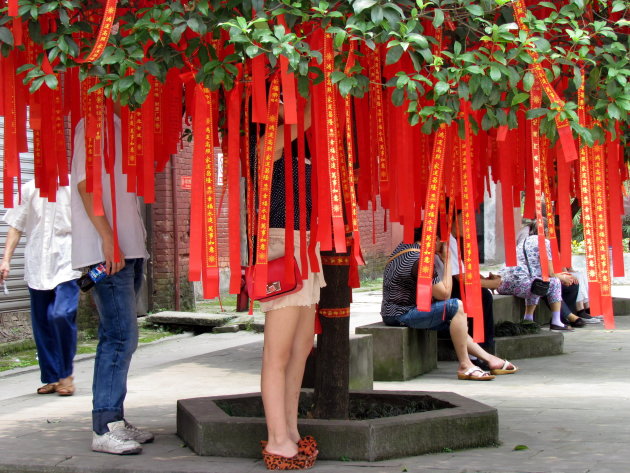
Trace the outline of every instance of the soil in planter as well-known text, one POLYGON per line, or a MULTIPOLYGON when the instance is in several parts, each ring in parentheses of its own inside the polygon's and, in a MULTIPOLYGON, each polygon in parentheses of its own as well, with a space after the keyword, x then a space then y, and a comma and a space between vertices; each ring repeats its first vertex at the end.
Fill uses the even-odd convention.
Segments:
MULTIPOLYGON (((456 407, 449 403, 432 397, 428 395, 420 396, 389 396, 351 393, 350 397, 349 416, 350 420, 363 420, 390 417, 456 407)), ((265 417, 261 397, 256 398, 223 400, 217 401, 216 405, 229 415, 235 417, 265 417)), ((312 404, 311 395, 304 395, 300 397, 299 418, 312 418, 311 412, 312 404)))

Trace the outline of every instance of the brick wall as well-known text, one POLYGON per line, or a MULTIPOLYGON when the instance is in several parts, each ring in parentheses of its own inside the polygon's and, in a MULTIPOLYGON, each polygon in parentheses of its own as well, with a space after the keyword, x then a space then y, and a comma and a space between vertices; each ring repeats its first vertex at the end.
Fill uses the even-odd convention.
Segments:
POLYGON ((359 211, 359 226, 361 234, 361 246, 365 262, 365 266, 359 268, 359 271, 361 279, 372 279, 382 277, 384 267, 388 256, 392 249, 392 225, 389 221, 384 224, 385 212, 380 205, 380 199, 377 199, 377 204, 374 213, 370 204, 370 209, 359 211))
POLYGON ((192 295, 192 284, 188 282, 190 191, 182 186, 182 180, 192 175, 192 145, 186 142, 183 150, 172 158, 163 171, 155 175, 155 188, 156 202, 149 206, 150 238, 150 251, 151 257, 147 276, 149 287, 149 310, 153 312, 166 309, 175 310, 175 273, 176 263, 179 270, 179 298, 180 310, 194 310, 194 299, 192 295), (173 211, 173 188, 175 189, 177 202, 177 216, 173 211), (175 238, 178 244, 178 258, 175 257, 175 238), (176 179, 173 187, 173 174, 176 179))

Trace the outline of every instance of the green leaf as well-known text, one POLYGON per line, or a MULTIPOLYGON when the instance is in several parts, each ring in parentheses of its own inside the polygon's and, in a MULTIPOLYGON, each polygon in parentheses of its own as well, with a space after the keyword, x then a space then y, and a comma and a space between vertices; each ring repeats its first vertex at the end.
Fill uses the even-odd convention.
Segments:
POLYGON ((529 448, 528 446, 524 445, 516 445, 513 450, 516 451, 528 450, 529 448))
POLYGON ((522 103, 528 99, 529 98, 529 94, 525 93, 517 93, 513 98, 511 102, 511 106, 514 106, 518 104, 522 103))
POLYGON ((388 51, 386 55, 386 65, 394 64, 395 63, 399 60, 403 53, 404 52, 402 47, 398 45, 391 47, 388 51))
POLYGON ((432 23, 435 28, 438 28, 443 24, 444 20, 444 14, 442 10, 438 8, 437 7, 434 11, 434 18, 432 22, 432 23))
POLYGON ((0 41, 9 45, 12 46, 14 45, 14 40, 12 32, 8 28, 4 27, 0 27, 0 41))
POLYGON ((379 24, 383 21, 384 14, 383 13, 383 8, 380 6, 375 6, 375 7, 371 9, 371 19, 373 23, 378 25, 379 24))
POLYGON ((548 109, 544 108, 538 108, 536 109, 531 109, 526 112, 526 118, 528 119, 532 119, 541 117, 546 115, 549 111, 548 109))
POLYGON ((58 7, 58 2, 49 2, 45 3, 42 7, 39 8, 39 14, 43 14, 51 12, 57 9, 58 7))
POLYGON ((57 89, 58 85, 58 80, 56 76, 52 74, 51 74, 44 76, 44 80, 49 89, 57 89))
POLYGON ((392 94, 392 102, 395 106, 399 106, 403 103, 404 97, 404 91, 401 89, 395 89, 392 94))
POLYGON ((608 116, 612 119, 618 120, 621 119, 621 113, 619 109, 614 103, 610 103, 607 108, 607 110, 608 116))
POLYGON ((466 5, 466 9, 471 15, 476 16, 482 16, 484 15, 484 11, 482 7, 480 5, 476 4, 469 4, 471 5, 466 5))
POLYGON ((537 51, 541 53, 547 53, 551 51, 551 45, 547 39, 543 38, 537 38, 533 41, 536 46, 537 51))
POLYGON ((534 77, 532 73, 528 72, 526 72, 523 77, 523 89, 526 91, 530 91, 534 83, 534 77))
POLYGON ((438 96, 446 94, 450 89, 450 85, 448 83, 441 81, 440 81, 435 84, 434 90, 437 97, 438 96))
POLYGON ((491 65, 490 68, 489 75, 492 80, 496 82, 499 82, 501 78, 501 73, 499 69, 494 65, 491 65))
POLYGON ((355 81, 352 77, 348 77, 340 81, 338 85, 340 93, 344 97, 348 95, 354 85, 355 81))
POLYGON ((355 13, 359 14, 360 13, 364 10, 369 8, 373 6, 377 3, 377 0, 358 0, 354 1, 353 6, 355 13))

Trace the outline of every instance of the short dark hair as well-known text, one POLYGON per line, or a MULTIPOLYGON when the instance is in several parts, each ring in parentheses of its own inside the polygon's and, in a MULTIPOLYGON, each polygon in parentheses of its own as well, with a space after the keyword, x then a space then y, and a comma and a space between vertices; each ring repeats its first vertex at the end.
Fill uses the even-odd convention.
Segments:
POLYGON ((422 224, 421 226, 414 228, 414 241, 420 241, 422 237, 422 233, 423 229, 422 224))

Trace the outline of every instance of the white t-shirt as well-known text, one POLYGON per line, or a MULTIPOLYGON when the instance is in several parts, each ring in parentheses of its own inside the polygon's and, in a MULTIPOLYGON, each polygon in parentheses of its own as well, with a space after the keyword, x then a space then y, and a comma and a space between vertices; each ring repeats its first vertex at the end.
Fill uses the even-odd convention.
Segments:
MULTIPOLYGON (((102 240, 87 214, 77 186, 82 181, 86 180, 85 159, 84 120, 80 120, 75 130, 74 149, 71 176, 72 232, 73 241, 72 250, 72 267, 79 268, 99 263, 105 260, 102 248, 102 240)), ((136 194, 127 192, 127 176, 122 173, 122 154, 121 123, 119 118, 115 116, 115 175, 118 239, 121 250, 127 259, 138 258, 149 258, 146 249, 146 232, 140 212, 139 204, 136 194)), ((113 225, 110 183, 110 177, 105 171, 104 163, 102 163, 102 198, 105 215, 110 224, 113 225)))
POLYGON ((8 209, 3 219, 6 223, 17 230, 26 234, 27 238, 25 249, 25 268, 24 279, 29 287, 36 290, 51 290, 60 284, 81 277, 81 272, 73 271, 71 261, 71 247, 72 249, 70 190, 68 186, 58 188, 56 196, 56 202, 51 202, 40 196, 40 191, 34 186, 36 181, 32 180, 22 186, 21 191, 21 203, 12 209, 8 209))
MULTIPOLYGON (((451 275, 455 276, 460 274, 459 265, 458 249, 457 240, 450 234, 449 243, 449 259, 451 267, 451 275)), ((435 261, 435 269, 441 281, 443 279, 444 269, 444 264, 440 258, 436 256, 435 261)))

